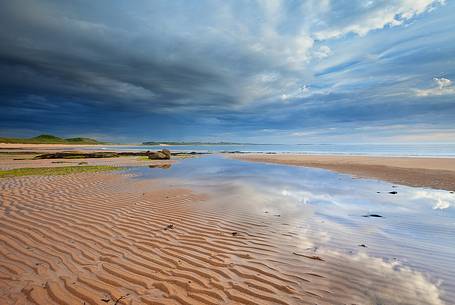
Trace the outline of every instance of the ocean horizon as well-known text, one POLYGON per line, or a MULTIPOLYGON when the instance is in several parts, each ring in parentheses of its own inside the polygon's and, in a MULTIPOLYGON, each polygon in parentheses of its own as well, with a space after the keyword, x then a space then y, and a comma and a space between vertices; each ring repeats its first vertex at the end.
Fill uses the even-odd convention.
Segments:
POLYGON ((334 144, 233 144, 225 145, 211 144, 189 145, 117 145, 101 147, 106 150, 131 151, 156 150, 160 150, 164 148, 177 152, 219 153, 226 152, 259 153, 293 153, 319 155, 355 155, 378 156, 404 156, 427 157, 455 157, 455 143, 439 143, 425 144, 421 143, 405 144, 341 144, 338 143, 334 144))

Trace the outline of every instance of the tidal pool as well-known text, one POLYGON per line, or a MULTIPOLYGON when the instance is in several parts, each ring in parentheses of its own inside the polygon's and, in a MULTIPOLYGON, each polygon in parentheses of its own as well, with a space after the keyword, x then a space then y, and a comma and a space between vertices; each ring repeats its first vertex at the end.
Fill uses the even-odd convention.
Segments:
POLYGON ((319 169, 271 164, 253 163, 229 159, 219 156, 208 156, 180 161, 169 168, 134 168, 130 170, 137 179, 158 179, 160 183, 189 188, 202 193, 214 194, 211 198, 212 203, 234 209, 241 208, 253 214, 262 215, 266 213, 272 217, 279 217, 281 224, 286 225, 289 231, 299 236, 300 247, 306 250, 311 249, 316 254, 336 256, 346 268, 363 268, 364 278, 346 277, 355 286, 357 281, 371 281, 370 285, 358 282, 359 289, 377 289, 370 293, 377 304, 389 302, 416 304, 451 304, 455 298, 455 194, 446 191, 402 186, 371 179, 357 179, 352 176, 319 169), (394 282, 402 281, 403 291, 393 291, 394 282), (380 283, 392 283, 387 286, 380 283))

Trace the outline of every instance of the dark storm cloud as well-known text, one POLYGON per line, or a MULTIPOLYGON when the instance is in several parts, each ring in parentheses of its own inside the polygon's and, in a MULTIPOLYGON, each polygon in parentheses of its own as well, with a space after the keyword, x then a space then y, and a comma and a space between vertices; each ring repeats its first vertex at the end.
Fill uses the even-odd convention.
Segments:
POLYGON ((0 127, 3 133, 57 132, 71 134, 95 132, 108 138, 119 137, 135 139, 141 137, 210 137, 217 134, 231 133, 238 138, 251 132, 264 129, 276 130, 282 138, 283 132, 288 132, 286 140, 292 140, 292 135, 303 130, 333 126, 343 131, 343 124, 374 125, 416 123, 432 123, 447 126, 454 111, 450 83, 447 88, 439 89, 432 79, 439 73, 447 80, 455 79, 453 58, 453 26, 449 21, 454 8, 450 3, 440 10, 441 1, 394 1, 387 3, 366 4, 362 1, 339 4, 328 1, 251 1, 245 2, 189 1, 47 1, 17 0, 0 3, 0 127))

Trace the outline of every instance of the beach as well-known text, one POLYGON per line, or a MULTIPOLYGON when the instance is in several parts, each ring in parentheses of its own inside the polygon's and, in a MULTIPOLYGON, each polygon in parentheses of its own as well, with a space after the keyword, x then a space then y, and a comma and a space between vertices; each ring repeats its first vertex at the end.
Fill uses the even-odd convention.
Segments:
POLYGON ((263 154, 233 154, 231 157, 241 160, 257 162, 263 162, 310 167, 321 168, 352 175, 356 177, 369 178, 377 179, 410 186, 425 187, 455 191, 455 158, 431 157, 398 157, 354 156, 330 155, 277 154, 263 154))
MULTIPOLYGON (((416 252, 403 249, 393 240, 388 244, 378 235, 387 219, 378 222, 364 214, 371 210, 392 216, 392 212, 382 211, 379 206, 351 208, 341 213, 358 224, 354 230, 317 215, 317 207, 300 207, 303 203, 327 196, 327 187, 334 181, 349 188, 357 188, 359 193, 346 198, 349 192, 343 190, 341 199, 335 196, 330 202, 354 202, 362 198, 369 198, 373 201, 394 199, 405 206, 408 198, 415 198, 414 189, 399 186, 398 191, 403 198, 376 194, 376 190, 398 190, 387 184, 355 180, 325 171, 321 174, 301 168, 231 160, 224 155, 159 161, 130 157, 95 159, 31 160, 32 154, 2 154, 0 169, 78 166, 112 166, 122 168, 117 171, 72 174, 57 176, 42 175, 0 178, 0 297, 5 304, 227 304, 368 304, 377 300, 389 304, 443 304, 454 295, 452 277, 446 270, 454 264, 450 250, 441 249, 435 261, 426 261, 440 245, 422 235, 425 245, 416 252), (444 280, 442 286, 425 271, 431 270, 444 280), (414 261, 417 269, 401 262, 414 261), (299 194, 304 186, 309 193, 299 194), (291 188, 296 182, 304 184, 291 188)), ((440 171, 451 168, 447 160, 420 162, 396 158, 393 164, 404 171, 410 169, 440 171)), ((301 165, 299 156, 259 155, 239 154, 232 156, 243 160, 301 165)), ((335 163, 356 168, 352 158, 342 164, 339 157, 311 157, 311 161, 328 167, 335 163)), ((359 158, 355 161, 367 166, 381 166, 382 158, 359 158)), ((426 193, 427 202, 436 203, 446 194, 426 193)), ((390 223, 387 228, 390 232, 407 230, 399 224, 390 223)), ((340 212, 335 207, 328 210, 340 212)))

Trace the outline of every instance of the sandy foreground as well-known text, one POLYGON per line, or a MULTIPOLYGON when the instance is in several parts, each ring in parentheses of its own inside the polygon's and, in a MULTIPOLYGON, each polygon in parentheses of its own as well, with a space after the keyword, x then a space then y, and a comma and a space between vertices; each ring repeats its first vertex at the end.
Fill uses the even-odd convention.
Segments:
MULTIPOLYGON (((280 219, 272 216, 252 217, 245 210, 233 211, 229 208, 209 204, 207 194, 197 194, 188 189, 165 187, 156 181, 135 180, 127 172, 85 173, 62 176, 32 176, 0 179, 0 298, 3 304, 117 304, 313 304, 317 301, 335 305, 342 296, 362 300, 362 296, 348 291, 353 288, 340 283, 328 281, 324 275, 328 257, 322 259, 297 248, 292 231, 271 229, 279 224, 280 219), (333 289, 339 293, 328 292, 333 289)), ((39 160, 40 164, 48 160, 39 160)))
MULTIPOLYGON (((368 256, 362 252, 348 255, 337 251, 315 251, 308 240, 289 225, 283 217, 269 213, 253 214, 242 204, 217 204, 217 194, 200 193, 160 181, 136 179, 130 171, 85 173, 60 176, 32 176, 0 179, 0 304, 68 304, 107 304, 111 305, 142 304, 372 304, 377 300, 389 304, 442 304, 437 286, 429 282, 420 274, 405 268, 397 272, 396 266, 368 256)), ((140 161, 135 157, 107 159, 59 160, 66 162, 86 161, 91 165, 142 166, 163 164, 167 161, 140 161)), ((56 160, 12 160, 10 156, 0 162, 2 168, 42 166, 69 166, 56 160)))
POLYGON ((364 178, 373 178, 410 186, 426 187, 455 191, 455 158, 392 157, 349 156, 336 156, 289 154, 232 154, 231 157, 242 160, 248 161, 273 163, 322 168, 343 173, 345 173, 364 178))

